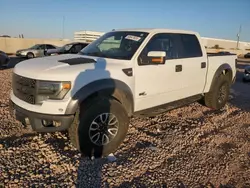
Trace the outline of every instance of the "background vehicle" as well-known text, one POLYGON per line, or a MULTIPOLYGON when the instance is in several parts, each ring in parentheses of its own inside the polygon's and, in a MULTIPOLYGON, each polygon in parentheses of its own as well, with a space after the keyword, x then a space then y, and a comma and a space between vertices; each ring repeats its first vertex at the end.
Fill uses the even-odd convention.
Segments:
POLYGON ((6 53, 2 51, 0 51, 0 68, 7 67, 10 60, 10 59, 6 53))
POLYGON ((77 42, 74 42, 67 44, 59 48, 55 49, 48 50, 46 54, 47 55, 49 56, 50 55, 68 54, 76 54, 82 50, 82 49, 88 45, 88 43, 77 42))
POLYGON ((23 49, 19 50, 16 52, 16 56, 21 57, 25 57, 29 59, 32 58, 37 57, 41 57, 45 55, 47 50, 51 49, 55 49, 58 48, 54 45, 48 44, 37 44, 27 49, 23 49))
POLYGON ((250 66, 246 66, 244 72, 243 78, 243 82, 250 82, 250 66))
POLYGON ((51 132, 68 130, 71 141, 75 147, 85 155, 98 157, 107 155, 115 151, 123 141, 126 136, 129 126, 129 118, 133 116, 153 116, 197 101, 201 104, 213 109, 222 109, 227 102, 231 85, 235 82, 237 56, 233 54, 228 55, 212 54, 207 55, 199 34, 195 32, 163 29, 135 29, 131 30, 118 30, 106 33, 83 49, 79 54, 71 54, 54 56, 24 61, 16 65, 13 71, 13 77, 10 107, 10 112, 14 112, 16 119, 31 127, 38 132, 51 132))
POLYGON ((244 55, 244 58, 250 58, 250 53, 248 53, 244 55))
POLYGON ((221 51, 217 53, 220 54, 230 55, 231 53, 227 51, 221 51))

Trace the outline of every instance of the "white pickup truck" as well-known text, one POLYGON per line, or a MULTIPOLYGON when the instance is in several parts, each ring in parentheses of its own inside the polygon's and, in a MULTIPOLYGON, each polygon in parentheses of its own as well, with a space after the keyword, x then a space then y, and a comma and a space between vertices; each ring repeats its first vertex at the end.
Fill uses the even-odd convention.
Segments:
POLYGON ((68 130, 72 144, 84 155, 98 157, 105 156, 117 150, 125 138, 128 130, 130 117, 138 115, 153 116, 197 101, 212 109, 220 109, 225 105, 228 99, 230 87, 235 82, 237 57, 233 54, 226 55, 214 54, 207 54, 198 33, 189 31, 162 29, 126 29, 122 30, 114 30, 105 34, 82 50, 79 54, 74 54, 37 58, 24 61, 16 65, 13 71, 12 89, 10 99, 10 110, 16 119, 38 132, 51 132, 68 130))

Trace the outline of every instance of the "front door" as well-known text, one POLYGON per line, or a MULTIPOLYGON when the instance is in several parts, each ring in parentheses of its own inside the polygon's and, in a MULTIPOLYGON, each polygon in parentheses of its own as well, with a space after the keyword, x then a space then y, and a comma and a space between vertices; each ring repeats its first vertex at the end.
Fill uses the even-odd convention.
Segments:
POLYGON ((182 89, 183 74, 182 69, 182 59, 178 59, 178 37, 174 34, 165 33, 161 33, 153 36, 147 44, 140 54, 136 63, 135 64, 135 111, 138 111, 154 107, 171 102, 178 100, 183 98, 182 89), (165 64, 151 64, 147 62, 147 55, 149 51, 166 51, 166 59, 165 64))
POLYGON ((46 46, 47 45, 43 44, 42 45, 41 44, 37 50, 37 57, 41 57, 44 56, 45 48, 46 50, 46 46))

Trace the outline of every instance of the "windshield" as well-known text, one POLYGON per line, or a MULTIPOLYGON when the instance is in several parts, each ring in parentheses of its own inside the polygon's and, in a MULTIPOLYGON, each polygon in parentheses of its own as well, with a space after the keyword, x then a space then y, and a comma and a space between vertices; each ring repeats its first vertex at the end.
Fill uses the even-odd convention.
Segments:
POLYGON ((110 58, 130 60, 133 56, 146 37, 147 37, 148 33, 143 32, 123 31, 117 31, 113 32, 110 32, 105 34, 84 48, 78 54, 93 56, 110 58))
POLYGON ((36 49, 41 45, 37 44, 31 47, 29 48, 32 49, 36 49))
POLYGON ((74 45, 72 44, 67 44, 63 46, 60 48, 61 53, 63 51, 67 51, 74 45))

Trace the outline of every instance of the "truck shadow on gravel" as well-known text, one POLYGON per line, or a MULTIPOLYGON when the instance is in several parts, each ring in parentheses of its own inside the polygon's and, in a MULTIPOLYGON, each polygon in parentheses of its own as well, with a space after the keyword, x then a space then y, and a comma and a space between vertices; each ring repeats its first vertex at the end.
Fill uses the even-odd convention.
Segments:
MULTIPOLYGON (((108 161, 104 158, 100 158, 93 160, 89 159, 91 158, 82 155, 81 154, 79 158, 79 153, 76 149, 70 148, 68 143, 65 143, 65 139, 63 138, 59 138, 56 136, 52 136, 52 137, 48 139, 45 143, 46 143, 53 147, 54 150, 58 152, 62 156, 64 156, 70 159, 76 158, 74 159, 76 160, 80 160, 79 165, 77 169, 77 175, 76 180, 73 184, 77 187, 84 187, 88 184, 91 185, 95 185, 95 187, 101 187, 103 183, 102 180, 102 168, 104 164, 108 163, 108 161)), ((64 136, 65 136, 69 139, 68 133, 67 132, 63 132, 64 136)))
MULTIPOLYGON (((78 104, 79 114, 79 126, 76 126, 75 134, 79 134, 79 136, 75 135, 75 142, 79 142, 79 147, 81 151, 81 155, 80 164, 77 171, 77 181, 76 183, 77 187, 87 187, 88 184, 94 187, 100 187, 105 182, 102 182, 102 168, 104 164, 108 163, 107 159, 101 157, 105 149, 103 146, 96 146, 90 139, 92 133, 92 138, 96 137, 97 132, 91 133, 86 125, 92 126, 93 121, 97 122, 98 118, 101 121, 98 124, 98 128, 102 129, 101 128, 103 121, 101 114, 106 113, 111 113, 111 100, 104 100, 107 97, 112 97, 114 93, 115 83, 111 77, 110 73, 107 69, 107 61, 103 58, 97 58, 96 62, 93 63, 94 66, 93 69, 88 69, 84 71, 79 73, 75 80, 74 85, 76 88, 72 88, 72 93, 71 95, 74 100, 82 101, 82 95, 85 94, 89 99, 85 102, 78 104), (108 85, 101 85, 103 84, 107 84, 107 82, 97 82, 96 84, 88 85, 83 86, 86 87, 80 91, 78 87, 83 85, 82 81, 87 78, 91 78, 95 76, 95 80, 108 80, 108 85), (99 105, 100 100, 103 100, 106 105, 99 105), (101 97, 98 91, 103 90, 101 89, 105 89, 101 97)), ((98 136, 98 140, 103 141, 103 136, 98 136)), ((110 185, 106 181, 106 186, 110 185)), ((104 129, 108 131, 106 126, 104 129)), ((93 131, 96 127, 92 128, 93 131)), ((71 137, 72 140, 72 134, 71 137)))
POLYGON ((37 135, 36 133, 25 133, 21 135, 14 135, 7 137, 5 137, 0 139, 0 143, 6 148, 11 147, 17 147, 21 145, 23 145, 31 141, 33 137, 37 135))
POLYGON ((59 153, 63 156, 65 156, 71 158, 75 156, 79 153, 77 150, 71 150, 73 149, 69 147, 69 143, 67 141, 69 141, 68 132, 61 132, 67 139, 68 140, 64 140, 66 139, 61 137, 59 139, 58 136, 52 134, 51 137, 46 140, 45 143, 51 145, 55 151, 59 153))

